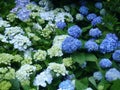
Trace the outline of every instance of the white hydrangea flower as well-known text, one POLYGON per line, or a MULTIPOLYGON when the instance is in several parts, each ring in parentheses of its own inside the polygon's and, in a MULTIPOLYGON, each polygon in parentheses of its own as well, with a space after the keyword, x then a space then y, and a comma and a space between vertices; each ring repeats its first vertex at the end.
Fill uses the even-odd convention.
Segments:
POLYGON ((0 27, 9 27, 10 26, 9 22, 6 21, 1 18, 0 21, 0 27))
POLYGON ((54 12, 52 11, 48 11, 46 12, 45 10, 44 12, 40 12, 40 17, 45 20, 49 21, 53 21, 55 16, 54 12))
POLYGON ((47 53, 47 52, 43 50, 39 50, 34 54, 33 59, 34 57, 35 61, 42 61, 46 59, 47 53))
POLYGON ((24 34, 24 33, 21 27, 15 26, 16 27, 11 27, 5 28, 5 33, 4 31, 6 38, 11 39, 13 39, 14 36, 18 34, 24 34))
POLYGON ((49 63, 48 68, 49 69, 57 73, 56 76, 59 76, 61 74, 62 76, 66 76, 64 75, 68 74, 68 72, 65 67, 64 64, 60 64, 53 62, 51 63, 49 63))
POLYGON ((47 84, 45 83, 51 84, 53 79, 52 75, 51 74, 49 69, 47 69, 45 70, 36 76, 33 83, 35 87, 36 86, 39 86, 46 87, 47 84))
POLYGON ((14 37, 10 42, 10 44, 14 44, 14 48, 20 50, 21 51, 25 51, 23 50, 27 49, 28 46, 31 46, 31 41, 30 41, 28 37, 27 39, 27 37, 20 34, 19 34, 15 36, 14 37))
POLYGON ((53 41, 53 45, 55 45, 61 47, 62 43, 68 36, 69 35, 58 35, 57 37, 56 35, 53 41))
POLYGON ((36 70, 36 67, 32 65, 26 64, 22 66, 21 67, 17 72, 16 70, 16 75, 17 79, 21 81, 21 82, 27 80, 31 79, 30 78, 30 75, 34 73, 33 72, 37 71, 36 70))
POLYGON ((65 22, 65 20, 69 22, 73 22, 73 18, 71 14, 66 12, 60 12, 56 15, 55 20, 56 22, 60 21, 65 22))

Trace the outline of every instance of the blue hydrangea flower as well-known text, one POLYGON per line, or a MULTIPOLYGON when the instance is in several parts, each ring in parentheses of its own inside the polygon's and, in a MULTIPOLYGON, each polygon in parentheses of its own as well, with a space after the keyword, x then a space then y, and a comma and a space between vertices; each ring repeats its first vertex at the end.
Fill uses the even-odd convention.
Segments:
POLYGON ((72 53, 78 49, 81 48, 82 44, 80 40, 77 39, 70 36, 71 37, 67 37, 62 43, 62 50, 66 53, 72 53))
POLYGON ((93 74, 94 79, 99 81, 100 80, 102 79, 102 73, 99 71, 95 72, 93 74))
POLYGON ((116 50, 112 55, 113 60, 118 61, 116 62, 120 62, 120 50, 116 50))
POLYGON ((90 28, 89 35, 95 38, 101 36, 102 35, 101 31, 97 28, 92 28, 91 30, 90 28))
POLYGON ((57 28, 62 29, 64 29, 66 27, 66 23, 61 21, 58 21, 56 24, 57 28))
POLYGON ((90 10, 85 6, 81 6, 79 10, 80 13, 84 15, 87 15, 88 14, 88 10, 90 10))
POLYGON ((102 9, 102 3, 100 2, 96 2, 95 5, 96 8, 101 9, 102 9))
POLYGON ((107 38, 109 39, 104 39, 100 45, 100 52, 105 53, 103 54, 114 51, 117 47, 117 41, 111 38, 107 38))
POLYGON ((57 90, 74 90, 75 88, 76 87, 72 84, 71 80, 64 80, 66 81, 62 81, 59 85, 59 89, 57 90))
POLYGON ((15 0, 16 6, 24 7, 31 2, 29 1, 31 0, 15 0))
POLYGON ((117 49, 118 47, 120 50, 120 41, 118 41, 117 45, 117 49))
POLYGON ((27 8, 23 8, 21 9, 17 12, 17 14, 18 18, 22 21, 27 21, 29 19, 31 12, 32 11, 25 9, 27 8))
POLYGON ((120 70, 119 72, 116 68, 112 68, 108 70, 105 75, 106 80, 111 82, 112 81, 119 79, 120 79, 120 70))
POLYGON ((98 24, 102 23, 102 17, 98 16, 99 17, 94 18, 91 23, 93 25, 91 26, 96 26, 98 24))
POLYGON ((115 40, 118 41, 118 37, 114 34, 113 33, 109 33, 105 35, 107 36, 104 38, 109 39, 110 39, 110 38, 115 40))
POLYGON ((85 44, 85 48, 86 48, 88 52, 94 51, 98 51, 99 46, 98 45, 97 43, 91 40, 87 41, 85 44))
POLYGON ((101 59, 99 63, 100 67, 104 68, 108 68, 112 66, 112 62, 108 59, 104 58, 105 59, 101 59))
POLYGON ((73 37, 76 38, 77 38, 81 35, 82 31, 80 27, 76 25, 73 26, 72 25, 69 29, 68 27, 68 34, 73 37))
POLYGON ((87 20, 92 21, 95 17, 96 19, 97 15, 93 13, 91 13, 87 15, 87 20))

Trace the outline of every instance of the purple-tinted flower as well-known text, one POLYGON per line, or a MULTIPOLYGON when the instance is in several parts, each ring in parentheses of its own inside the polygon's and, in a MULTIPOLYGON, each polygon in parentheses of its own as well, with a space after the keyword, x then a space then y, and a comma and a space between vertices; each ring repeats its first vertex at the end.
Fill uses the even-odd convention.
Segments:
POLYGON ((102 9, 102 3, 100 2, 96 2, 95 5, 96 8, 101 9, 102 9))
POLYGON ((89 35, 95 38, 101 36, 102 34, 100 30, 98 29, 100 28, 92 28, 91 30, 90 28, 89 35))
POLYGON ((98 16, 99 17, 94 18, 91 23, 93 25, 91 26, 96 26, 98 24, 102 23, 102 17, 98 16))
POLYGON ((94 51, 98 51, 99 46, 98 45, 97 43, 91 40, 87 41, 85 44, 85 48, 86 48, 88 52, 94 51))
POLYGON ((120 62, 120 50, 116 50, 112 55, 113 60, 118 61, 116 62, 120 62))
POLYGON ((31 0, 17 0, 15 1, 16 5, 17 6, 24 7, 31 2, 29 1, 31 0))
POLYGON ((88 14, 88 10, 90 10, 85 6, 81 6, 79 10, 80 13, 84 15, 87 15, 88 14))
POLYGON ((69 29, 68 27, 68 34, 73 37, 76 38, 77 38, 81 35, 82 31, 80 27, 76 25, 73 26, 72 25, 69 29))
POLYGON ((56 24, 57 28, 62 29, 64 29, 66 27, 66 23, 61 21, 58 21, 56 24))
POLYGON ((105 59, 101 59, 99 63, 100 67, 103 68, 108 68, 112 66, 112 62, 108 59, 104 58, 105 59))
POLYGON ((68 53, 72 53, 76 51, 77 49, 81 48, 82 44, 80 40, 77 39, 70 36, 71 37, 67 37, 62 43, 62 48, 63 52, 68 53))
POLYGON ((87 15, 87 20, 92 21, 95 17, 96 19, 97 15, 93 13, 87 15))
POLYGON ((17 14, 18 18, 22 21, 27 21, 29 19, 31 12, 32 11, 25 9, 27 8, 23 8, 21 9, 17 12, 17 14))
POLYGON ((59 85, 59 89, 57 90, 74 90, 75 86, 73 84, 71 80, 64 80, 66 81, 62 81, 59 85))
POLYGON ((106 80, 111 82, 112 81, 119 79, 120 79, 120 70, 119 72, 116 68, 112 68, 108 70, 105 75, 106 80))
POLYGON ((99 81, 100 80, 102 79, 102 73, 99 71, 95 72, 93 74, 94 79, 99 81))

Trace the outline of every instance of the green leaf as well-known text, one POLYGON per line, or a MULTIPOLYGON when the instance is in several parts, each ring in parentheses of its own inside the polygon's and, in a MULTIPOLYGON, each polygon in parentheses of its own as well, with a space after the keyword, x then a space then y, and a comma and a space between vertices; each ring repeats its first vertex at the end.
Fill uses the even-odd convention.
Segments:
POLYGON ((18 79, 12 79, 11 81, 12 85, 11 90, 20 90, 20 83, 18 79))
POLYGON ((115 80, 117 81, 114 81, 112 86, 111 86, 110 90, 119 90, 120 88, 120 80, 115 80))
POLYGON ((89 80, 91 84, 97 88, 97 85, 95 79, 93 77, 89 77, 89 80))
POLYGON ((86 55, 86 61, 90 61, 94 62, 98 59, 97 58, 94 54, 89 53, 87 54, 86 55))
POLYGON ((75 80, 75 84, 76 90, 84 90, 88 87, 84 84, 79 80, 75 80))
POLYGON ((72 54, 73 61, 79 63, 80 65, 84 63, 86 61, 85 54, 86 53, 81 53, 75 52, 77 53, 72 54))

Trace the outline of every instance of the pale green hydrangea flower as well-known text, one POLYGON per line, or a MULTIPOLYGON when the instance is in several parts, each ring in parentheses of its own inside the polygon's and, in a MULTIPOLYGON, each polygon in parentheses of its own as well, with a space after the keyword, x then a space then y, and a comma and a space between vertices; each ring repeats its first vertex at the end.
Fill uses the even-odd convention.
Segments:
POLYGON ((30 79, 30 75, 34 73, 36 71, 36 67, 32 65, 26 64, 22 66, 21 67, 17 72, 16 70, 16 76, 19 81, 20 79, 20 82, 22 82, 26 80, 29 80, 30 79))
POLYGON ((61 49, 62 48, 60 48, 57 46, 52 46, 51 48, 47 50, 47 52, 50 57, 50 58, 55 57, 59 57, 63 55, 63 53, 61 49))
POLYGON ((1 80, 4 79, 8 80, 15 79, 15 70, 14 69, 10 67, 8 67, 2 68, 4 67, 0 68, 0 78, 1 80))
POLYGON ((64 75, 68 74, 68 70, 67 72, 65 65, 64 67, 64 64, 60 64, 53 62, 51 63, 49 63, 48 68, 49 69, 58 74, 55 75, 57 76, 61 76, 59 75, 66 76, 64 75))
POLYGON ((47 52, 43 50, 39 50, 36 52, 35 53, 33 57, 35 60, 36 61, 42 61, 46 60, 47 52))
POLYGON ((63 62, 66 67, 70 67, 73 63, 73 61, 71 57, 67 57, 69 58, 65 58, 64 57, 63 62))
POLYGON ((0 82, 0 90, 10 90, 11 86, 12 86, 10 82, 8 81, 4 81, 6 80, 0 82))

